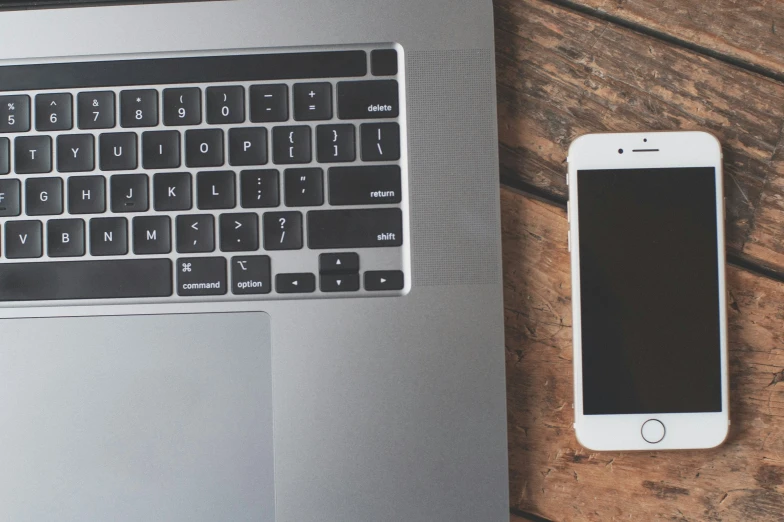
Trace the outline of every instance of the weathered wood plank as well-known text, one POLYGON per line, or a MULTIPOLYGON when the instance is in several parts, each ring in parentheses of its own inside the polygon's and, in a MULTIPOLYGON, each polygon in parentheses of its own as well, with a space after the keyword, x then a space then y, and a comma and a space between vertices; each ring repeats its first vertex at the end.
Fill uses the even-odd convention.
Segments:
POLYGON ((728 244, 731 252, 784 273, 784 234, 780 233, 781 186, 784 170, 784 84, 780 83, 607 22, 591 18, 540 0, 496 0, 496 39, 502 176, 536 186, 558 198, 566 199, 565 161, 569 143, 583 133, 618 131, 700 129, 715 133, 725 145, 726 187, 728 199, 728 244))
POLYGON ((513 508, 554 520, 651 520, 654 516, 684 520, 781 520, 784 512, 784 285, 731 266, 729 271, 730 307, 731 416, 733 424, 728 442, 717 450, 681 452, 593 453, 580 448, 573 433, 572 352, 570 262, 566 244, 568 226, 563 208, 504 188, 502 192, 510 467, 510 497, 513 508))
POLYGON ((752 64, 778 74, 784 73, 784 2, 764 0, 714 0, 707 2, 700 0, 568 0, 574 4, 581 5, 620 19, 724 55, 739 62, 752 64))

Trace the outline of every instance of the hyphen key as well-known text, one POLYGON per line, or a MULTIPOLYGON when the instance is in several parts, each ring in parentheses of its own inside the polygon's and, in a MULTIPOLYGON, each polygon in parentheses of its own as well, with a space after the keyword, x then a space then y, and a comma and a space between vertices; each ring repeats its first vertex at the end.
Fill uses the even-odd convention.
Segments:
POLYGON ((394 80, 379 80, 375 81, 338 82, 338 115, 341 120, 356 119, 373 119, 396 118, 399 114, 399 102, 398 83, 394 80))
POLYGON ((315 249, 365 248, 401 246, 403 241, 402 228, 402 213, 400 209, 393 208, 369 209, 314 211, 308 212, 307 216, 308 224, 308 248, 315 249))

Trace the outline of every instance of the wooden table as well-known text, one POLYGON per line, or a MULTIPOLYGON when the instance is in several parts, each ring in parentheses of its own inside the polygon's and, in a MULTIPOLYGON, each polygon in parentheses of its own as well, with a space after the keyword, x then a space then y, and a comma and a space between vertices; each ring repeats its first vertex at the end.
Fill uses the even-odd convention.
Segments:
POLYGON ((495 0, 504 255, 511 510, 512 520, 784 520, 784 2, 780 0, 495 0), (725 147, 730 302, 731 434, 725 446, 709 451, 624 453, 593 453, 580 448, 573 434, 570 260, 567 251, 565 159, 569 143, 584 132, 699 129, 716 133, 725 147))

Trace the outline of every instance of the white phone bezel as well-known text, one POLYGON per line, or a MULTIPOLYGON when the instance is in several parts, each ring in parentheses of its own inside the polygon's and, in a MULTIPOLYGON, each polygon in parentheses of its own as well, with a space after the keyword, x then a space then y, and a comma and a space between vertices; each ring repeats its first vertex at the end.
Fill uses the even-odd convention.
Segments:
POLYGON ((725 237, 725 212, 721 145, 713 135, 702 132, 659 132, 655 133, 593 134, 580 137, 571 144, 568 160, 569 209, 573 304, 575 431, 579 442, 588 449, 599 451, 698 449, 712 448, 722 444, 727 437, 729 425, 729 390, 727 338, 727 303, 725 237), (719 284, 722 393, 722 412, 610 415, 583 415, 581 343, 580 274, 579 208, 577 174, 579 170, 609 169, 663 168, 670 167, 714 167, 716 172, 716 193, 718 244, 719 284), (664 439, 657 443, 649 443, 641 436, 642 424, 651 419, 660 420, 667 430, 664 439))

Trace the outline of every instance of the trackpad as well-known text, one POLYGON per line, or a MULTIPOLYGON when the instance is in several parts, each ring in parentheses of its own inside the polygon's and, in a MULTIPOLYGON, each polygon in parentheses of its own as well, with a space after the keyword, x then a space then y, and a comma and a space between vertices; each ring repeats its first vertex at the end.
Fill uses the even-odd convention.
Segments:
POLYGON ((270 318, 264 313, 213 314, 0 320, 0 520, 214 521, 218 520, 274 522, 271 356, 270 318))

